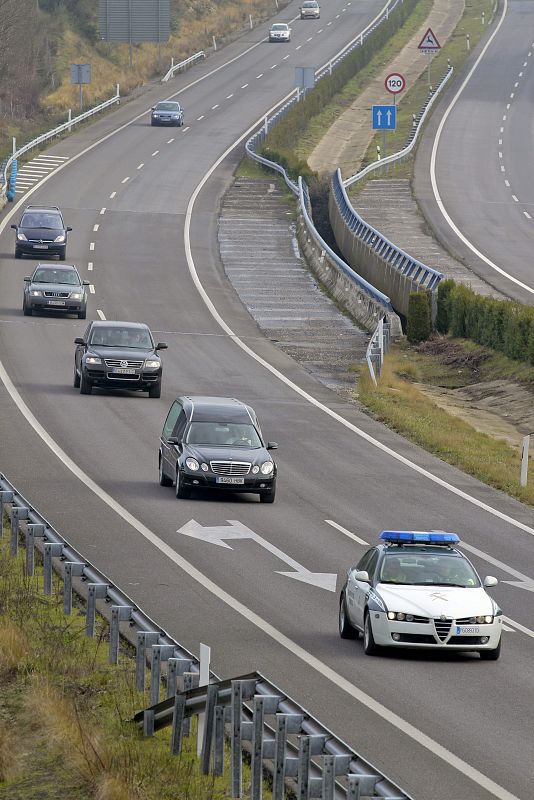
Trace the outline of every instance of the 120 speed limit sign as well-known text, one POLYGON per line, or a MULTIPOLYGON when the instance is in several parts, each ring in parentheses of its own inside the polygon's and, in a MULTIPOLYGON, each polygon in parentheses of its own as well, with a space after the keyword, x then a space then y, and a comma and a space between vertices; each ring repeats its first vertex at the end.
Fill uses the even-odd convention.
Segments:
POLYGON ((387 76, 385 80, 385 87, 387 91, 393 94, 397 94, 401 92, 405 89, 406 85, 405 78, 401 74, 397 73, 392 73, 387 76))

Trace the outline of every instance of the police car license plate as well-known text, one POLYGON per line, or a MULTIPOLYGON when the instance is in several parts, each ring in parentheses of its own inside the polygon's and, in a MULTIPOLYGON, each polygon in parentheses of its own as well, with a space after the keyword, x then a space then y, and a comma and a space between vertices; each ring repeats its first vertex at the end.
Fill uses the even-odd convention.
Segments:
POLYGON ((65 306, 65 301, 61 300, 48 300, 48 305, 59 306, 65 306))
POLYGON ((477 635, 481 632, 479 626, 456 626, 456 635, 477 635))
POLYGON ((111 373, 112 377, 114 374, 135 375, 136 375, 136 371, 132 369, 122 368, 117 368, 111 373))
POLYGON ((216 483, 223 484, 233 484, 244 485, 244 477, 222 476, 216 476, 216 483))

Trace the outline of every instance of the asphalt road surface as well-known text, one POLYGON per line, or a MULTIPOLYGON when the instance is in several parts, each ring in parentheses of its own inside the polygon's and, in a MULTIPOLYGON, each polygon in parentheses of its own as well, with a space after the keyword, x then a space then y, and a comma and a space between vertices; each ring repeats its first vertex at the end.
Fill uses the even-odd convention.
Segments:
MULTIPOLYGON (((317 381, 261 335, 220 269, 216 239, 217 209, 243 145, 232 147, 265 111, 292 89, 295 66, 324 64, 379 11, 379 2, 344 4, 332 0, 318 21, 295 21, 289 45, 266 44, 264 25, 176 80, 172 89, 158 87, 49 150, 63 164, 20 203, 58 203, 73 229, 67 256, 93 284, 88 317, 146 321, 158 340, 166 340, 162 399, 124 393, 81 395, 72 386, 74 338, 84 332, 85 322, 55 316, 22 317, 22 277, 30 273, 36 262, 14 260, 10 207, 0 223, 0 469, 69 541, 183 645, 196 653, 201 640, 212 647, 212 668, 224 678, 258 668, 418 800, 486 800, 490 797, 529 799, 532 795, 534 654, 532 567, 533 512, 433 458, 368 418, 317 381), (494 574, 503 581, 493 592, 508 618, 501 661, 483 663, 475 656, 395 653, 376 658, 364 657, 360 642, 341 641, 337 632, 338 593, 302 580, 302 573, 344 573, 384 528, 453 530, 463 536, 482 575, 494 574), (275 505, 261 505, 253 496, 203 496, 181 501, 157 483, 157 447, 163 420, 173 398, 182 392, 237 396, 256 408, 266 439, 278 441, 279 489, 275 505), (148 106, 175 91, 185 108, 186 127, 167 130, 149 127, 148 106), (201 527, 243 525, 258 536, 232 541, 230 549, 186 535, 194 520, 201 527)), ((297 13, 295 2, 279 16, 284 21, 297 13)))

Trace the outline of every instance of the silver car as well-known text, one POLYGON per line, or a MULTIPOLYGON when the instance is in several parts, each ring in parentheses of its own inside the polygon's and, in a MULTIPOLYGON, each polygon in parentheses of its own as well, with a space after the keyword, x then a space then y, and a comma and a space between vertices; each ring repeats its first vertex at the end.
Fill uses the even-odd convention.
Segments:
POLYGON ((82 280, 74 265, 59 265, 55 263, 39 263, 33 274, 24 278, 23 307, 23 314, 30 317, 34 311, 50 311, 76 314, 79 319, 86 319, 87 295, 85 287, 89 285, 89 281, 82 280))
POLYGON ((291 37, 291 29, 287 23, 274 23, 271 27, 269 34, 269 42, 277 42, 290 41, 291 37))

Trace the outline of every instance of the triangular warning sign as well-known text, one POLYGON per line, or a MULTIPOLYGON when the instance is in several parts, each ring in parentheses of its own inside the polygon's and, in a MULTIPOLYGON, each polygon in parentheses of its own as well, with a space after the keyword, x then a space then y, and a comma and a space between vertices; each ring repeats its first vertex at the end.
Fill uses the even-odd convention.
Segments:
POLYGON ((431 51, 429 52, 440 50, 441 46, 431 28, 428 28, 419 45, 418 49, 425 51, 431 51))

